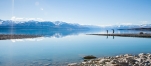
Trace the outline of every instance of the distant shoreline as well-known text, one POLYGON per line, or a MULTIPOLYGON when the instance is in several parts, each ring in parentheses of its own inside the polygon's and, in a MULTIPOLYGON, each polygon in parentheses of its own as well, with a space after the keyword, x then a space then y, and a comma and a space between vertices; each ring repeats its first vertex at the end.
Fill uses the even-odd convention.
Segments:
POLYGON ((14 39, 18 39, 29 38, 33 38, 42 37, 39 35, 30 35, 18 34, 20 35, 14 34, 0 34, 0 40, 5 40, 14 39))
POLYGON ((147 38, 151 38, 151 34, 86 34, 89 35, 93 35, 106 36, 115 36, 128 37, 134 37, 147 38))
POLYGON ((130 29, 117 29, 120 30, 140 30, 147 31, 151 31, 151 28, 132 28, 130 29))

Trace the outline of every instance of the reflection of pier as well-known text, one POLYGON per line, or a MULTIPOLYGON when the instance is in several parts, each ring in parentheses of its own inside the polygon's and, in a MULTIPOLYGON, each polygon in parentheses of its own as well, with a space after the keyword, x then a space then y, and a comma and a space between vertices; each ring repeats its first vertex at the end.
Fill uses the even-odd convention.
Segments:
POLYGON ((106 36, 115 36, 128 37, 134 37, 147 38, 151 38, 151 34, 86 34, 89 35, 93 35, 106 36))
POLYGON ((14 35, 8 34, 0 34, 0 40, 4 40, 13 39, 18 39, 31 38, 35 38, 40 37, 42 36, 36 35, 20 35, 12 34, 14 35))

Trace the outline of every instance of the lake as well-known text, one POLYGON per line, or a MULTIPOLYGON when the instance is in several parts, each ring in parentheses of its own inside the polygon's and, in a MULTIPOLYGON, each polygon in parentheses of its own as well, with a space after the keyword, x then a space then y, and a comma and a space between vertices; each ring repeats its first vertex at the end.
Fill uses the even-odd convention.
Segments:
MULTIPOLYGON (((1 30, 0 34, 30 34, 34 35, 33 34, 43 35, 43 37, 33 38, 16 39, 4 40, 0 40, 0 66, 43 66, 48 64, 51 66, 67 66, 68 63, 72 63, 76 62, 77 63, 83 61, 82 57, 88 55, 93 55, 99 57, 111 56, 115 56, 121 54, 130 54, 147 53, 151 53, 151 47, 150 49, 151 43, 151 39, 149 38, 144 38, 124 37, 119 37, 113 36, 115 37, 109 36, 110 37, 105 36, 87 35, 85 34, 100 33, 105 33, 107 32, 103 30, 99 31, 91 31, 87 30, 85 31, 81 30, 75 31, 59 31, 61 30, 55 31, 42 30, 40 31, 34 30, 28 31, 24 30, 16 31, 15 30, 11 32, 12 31, 6 30, 1 30)), ((138 33, 141 31, 115 31, 115 33, 138 33)), ((151 31, 147 31, 148 33, 151 31)), ((111 32, 112 31, 108 32, 111 33, 111 32)))

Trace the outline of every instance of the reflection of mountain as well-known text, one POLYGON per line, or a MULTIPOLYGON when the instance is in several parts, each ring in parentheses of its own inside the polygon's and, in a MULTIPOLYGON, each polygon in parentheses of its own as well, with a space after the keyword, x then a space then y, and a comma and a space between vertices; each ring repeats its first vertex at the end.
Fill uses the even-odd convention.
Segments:
POLYGON ((100 27, 91 25, 85 25, 75 24, 63 22, 57 21, 53 22, 49 21, 32 21, 34 20, 28 21, 20 21, 4 20, 0 20, 0 34, 22 34, 35 35, 39 35, 53 37, 51 36, 57 37, 61 37, 74 34, 74 35, 77 34, 82 33, 86 33, 91 31, 100 30, 100 27))
POLYGON ((16 29, 18 30, 14 29, 13 30, 7 29, 1 29, 0 32, 0 34, 19 34, 32 35, 39 35, 47 37, 57 37, 55 38, 63 37, 69 35, 77 35, 83 33, 89 33, 100 31, 98 30, 62 30, 64 29, 60 30, 62 29, 58 30, 54 29, 48 29, 50 30, 46 29, 27 29, 29 30, 25 29, 16 29))

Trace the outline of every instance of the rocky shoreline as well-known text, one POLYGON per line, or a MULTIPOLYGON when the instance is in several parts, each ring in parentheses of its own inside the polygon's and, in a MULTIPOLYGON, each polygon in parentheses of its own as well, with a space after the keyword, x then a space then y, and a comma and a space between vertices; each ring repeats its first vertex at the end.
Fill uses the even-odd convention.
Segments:
POLYGON ((70 66, 151 66, 151 54, 149 53, 144 54, 146 53, 141 53, 137 55, 126 54, 124 55, 118 55, 114 57, 106 57, 94 59, 86 60, 80 63, 71 63, 67 65, 70 66))
POLYGON ((13 39, 18 39, 29 38, 33 38, 42 37, 39 35, 30 35, 18 34, 20 35, 16 34, 0 34, 0 40, 4 40, 13 39))

